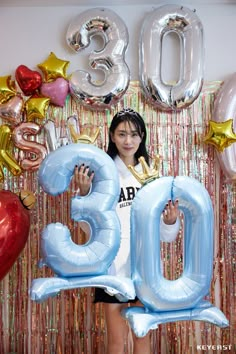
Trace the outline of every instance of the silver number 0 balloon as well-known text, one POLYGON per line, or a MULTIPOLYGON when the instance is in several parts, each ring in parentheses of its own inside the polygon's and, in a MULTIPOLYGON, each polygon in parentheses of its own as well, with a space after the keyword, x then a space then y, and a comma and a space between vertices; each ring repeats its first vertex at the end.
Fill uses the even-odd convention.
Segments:
POLYGON ((104 81, 98 85, 93 82, 90 73, 80 70, 73 72, 69 81, 70 90, 73 97, 78 100, 83 104, 91 108, 100 109, 108 108, 109 109, 119 101, 126 91, 129 85, 130 77, 129 69, 125 61, 125 52, 128 45, 128 31, 122 19, 117 14, 110 10, 99 8, 95 8, 83 12, 74 19, 69 26, 67 33, 67 42, 70 47, 77 52, 82 50, 90 45, 90 40, 94 35, 98 35, 102 37, 104 41, 104 47, 102 50, 90 53, 89 58, 89 62, 92 69, 104 71, 105 77, 104 81))
POLYGON ((180 7, 176 5, 164 5, 151 12, 151 14, 146 17, 141 31, 139 51, 140 61, 139 69, 140 81, 145 96, 155 106, 164 110, 179 110, 188 106, 193 103, 200 93, 202 88, 203 82, 204 46, 203 45, 203 27, 197 15, 192 11, 184 7, 180 7), (180 39, 181 49, 181 58, 180 77, 178 82, 174 85, 164 83, 161 75, 162 69, 161 63, 163 49, 162 47, 164 36, 171 32, 176 32, 180 39))

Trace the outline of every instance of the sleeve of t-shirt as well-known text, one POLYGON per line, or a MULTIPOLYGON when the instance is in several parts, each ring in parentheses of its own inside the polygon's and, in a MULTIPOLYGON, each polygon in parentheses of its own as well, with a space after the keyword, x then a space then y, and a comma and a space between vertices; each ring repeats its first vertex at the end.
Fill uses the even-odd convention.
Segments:
POLYGON ((174 242, 178 234, 180 227, 180 221, 178 217, 175 223, 176 224, 169 225, 164 223, 163 219, 161 216, 160 223, 160 237, 161 241, 168 242, 174 242))

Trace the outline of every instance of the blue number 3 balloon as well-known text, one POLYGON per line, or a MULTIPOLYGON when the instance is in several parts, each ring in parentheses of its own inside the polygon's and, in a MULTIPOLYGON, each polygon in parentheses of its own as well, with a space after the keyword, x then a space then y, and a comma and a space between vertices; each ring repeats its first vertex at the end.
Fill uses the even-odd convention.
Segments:
POLYGON ((31 299, 38 301, 44 300, 62 290, 79 287, 100 287, 107 288, 115 294, 119 294, 125 298, 135 298, 133 282, 128 278, 123 278, 107 275, 108 268, 117 254, 120 244, 120 224, 115 209, 119 196, 120 191, 118 175, 113 161, 104 151, 90 144, 77 143, 61 147, 48 155, 41 165, 39 171, 39 182, 45 192, 51 195, 56 196, 67 190, 74 172, 75 165, 80 166, 83 162, 95 173, 90 193, 84 197, 74 197, 71 202, 71 216, 76 221, 84 221, 89 224, 91 232, 89 241, 84 245, 78 245, 73 242, 68 227, 58 222, 47 225, 43 231, 41 239, 41 249, 43 257, 40 265, 47 265, 56 273, 57 277, 35 279, 32 284, 31 291, 31 299))
POLYGON ((228 322, 223 313, 207 301, 203 301, 203 297, 208 294, 212 276, 213 254, 213 210, 210 196, 202 184, 190 177, 179 176, 175 177, 165 177, 155 180, 141 188, 134 198, 131 211, 131 245, 132 253, 131 260, 132 278, 134 282, 137 296, 145 306, 144 308, 134 307, 123 310, 123 315, 130 323, 137 336, 144 336, 149 330, 157 327, 160 323, 184 320, 201 320, 208 321, 222 327, 228 326, 228 322), (167 280, 162 274, 160 260, 160 233, 158 221, 165 206, 166 200, 172 200, 178 199, 180 208, 184 214, 184 269, 181 277, 175 280, 167 280))

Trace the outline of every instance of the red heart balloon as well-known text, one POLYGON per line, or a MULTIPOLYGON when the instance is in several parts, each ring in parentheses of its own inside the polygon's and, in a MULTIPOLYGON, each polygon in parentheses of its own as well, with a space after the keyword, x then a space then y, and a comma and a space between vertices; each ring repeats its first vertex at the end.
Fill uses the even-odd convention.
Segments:
POLYGON ((20 254, 24 247, 28 238, 29 231, 30 227, 30 217, 29 210, 23 205, 19 196, 12 192, 7 190, 1 190, 0 193, 0 280, 6 275, 20 254))
POLYGON ((21 66, 18 66, 15 72, 15 77, 18 84, 25 95, 29 96, 31 95, 41 86, 42 82, 42 77, 40 73, 39 72, 30 70, 27 66, 23 65, 19 65, 21 66))

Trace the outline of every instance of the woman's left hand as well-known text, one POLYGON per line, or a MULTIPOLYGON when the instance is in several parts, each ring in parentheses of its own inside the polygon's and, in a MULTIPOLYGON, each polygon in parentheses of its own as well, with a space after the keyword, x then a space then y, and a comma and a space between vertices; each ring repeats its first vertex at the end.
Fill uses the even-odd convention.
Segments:
POLYGON ((171 200, 169 200, 165 207, 164 211, 163 212, 163 220, 165 224, 170 225, 176 224, 175 223, 176 221, 179 216, 178 201, 179 200, 175 200, 173 203, 171 200))

